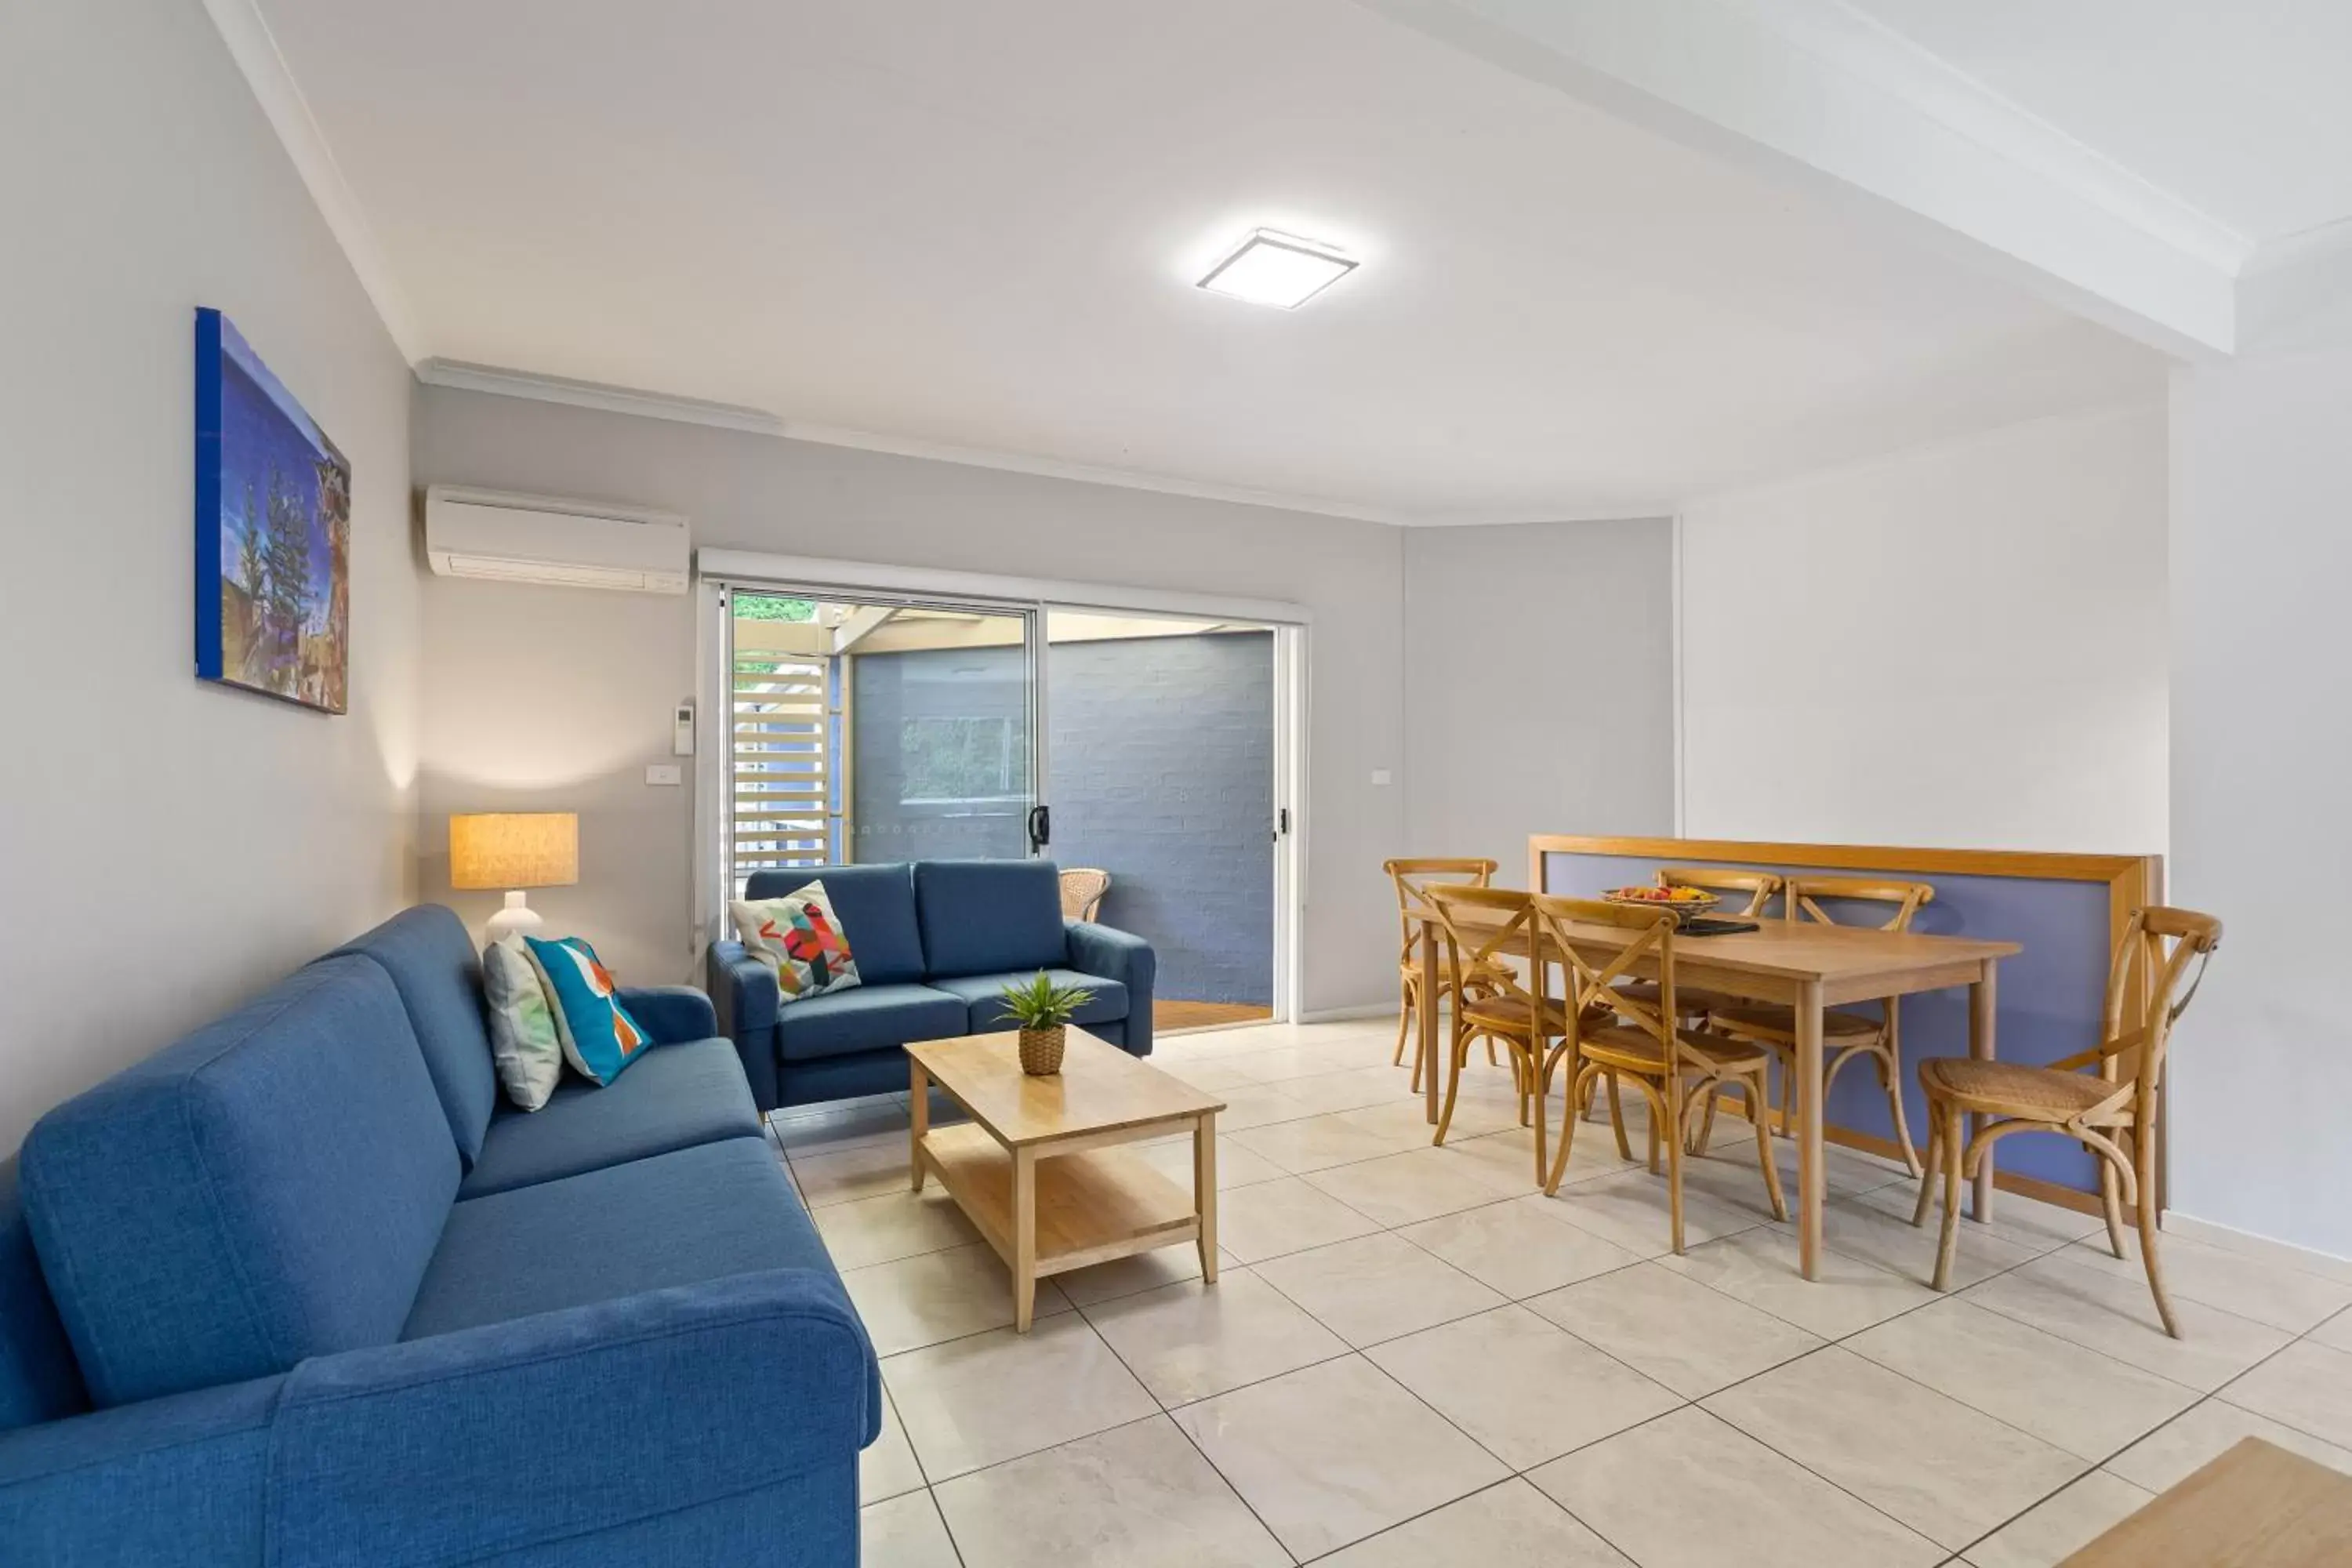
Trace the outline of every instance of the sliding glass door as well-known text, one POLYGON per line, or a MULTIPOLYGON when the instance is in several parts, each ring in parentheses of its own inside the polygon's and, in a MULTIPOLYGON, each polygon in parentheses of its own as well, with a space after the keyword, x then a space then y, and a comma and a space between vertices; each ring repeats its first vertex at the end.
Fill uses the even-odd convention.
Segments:
POLYGON ((1150 940, 1158 957, 1157 1026, 1171 1029, 1262 1021, 1277 1016, 1278 880, 1288 826, 1279 793, 1281 715, 1276 630, 1263 623, 1053 607, 1047 613, 1046 682, 1051 719, 1049 791, 1054 805, 1055 858, 1065 867, 1101 869, 1109 879, 1097 918, 1150 940))
POLYGON ((753 584, 725 584, 720 593, 730 706, 723 809, 727 884, 736 891, 761 868, 945 858, 1021 858, 1040 852, 1050 828, 1041 794, 1039 616, 1033 608, 870 598, 753 584))

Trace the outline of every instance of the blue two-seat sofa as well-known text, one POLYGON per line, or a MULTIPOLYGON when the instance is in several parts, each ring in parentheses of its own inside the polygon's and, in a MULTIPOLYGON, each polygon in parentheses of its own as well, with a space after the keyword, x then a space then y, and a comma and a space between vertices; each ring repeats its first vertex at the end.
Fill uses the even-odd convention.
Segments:
POLYGON ((721 1029, 735 1044, 753 1095, 762 1110, 907 1089, 904 1044, 1003 1029, 1002 991, 1040 971, 1092 994, 1073 1022, 1139 1058, 1150 1054, 1155 954, 1141 937, 1062 916, 1058 868, 1045 860, 940 860, 847 865, 754 873, 746 887, 749 900, 782 897, 821 880, 861 978, 858 986, 781 1005, 775 973, 730 940, 711 944, 707 976, 721 1029))
POLYGON ((659 1042, 607 1089, 572 1081, 538 1113, 514 1112, 497 1095, 472 942, 454 913, 427 905, 311 963, 254 1002, 51 1111, 29 1133, 14 1173, 0 1164, 0 1560, 14 1564, 766 1563, 849 1568, 857 1561, 856 1454, 879 1428, 877 1367, 863 1328, 761 1126, 736 1054, 698 991, 630 990, 624 1000, 659 1042))

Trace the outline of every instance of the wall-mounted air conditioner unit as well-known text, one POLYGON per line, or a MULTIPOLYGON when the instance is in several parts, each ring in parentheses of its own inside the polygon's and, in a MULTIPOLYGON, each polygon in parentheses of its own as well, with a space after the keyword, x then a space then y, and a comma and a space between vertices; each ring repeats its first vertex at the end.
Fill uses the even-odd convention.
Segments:
POLYGON ((427 490, 425 512, 426 552, 435 574, 477 579, 682 595, 689 583, 688 521, 678 515, 597 503, 437 485, 427 490))

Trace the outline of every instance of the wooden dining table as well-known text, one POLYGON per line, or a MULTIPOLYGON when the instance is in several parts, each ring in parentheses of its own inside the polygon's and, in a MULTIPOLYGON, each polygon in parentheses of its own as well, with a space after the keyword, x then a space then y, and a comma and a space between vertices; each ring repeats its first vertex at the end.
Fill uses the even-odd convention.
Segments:
MULTIPOLYGON (((1994 1058, 1998 963, 2023 950, 2016 942, 1904 932, 1762 918, 1756 931, 1679 938, 1675 948, 1676 984, 1790 1006, 1795 1014, 1795 1088, 1801 1259, 1805 1279, 1817 1278, 1825 1184, 1823 1145, 1823 1011, 1832 1006, 1963 986, 1969 994, 1969 1050, 1974 1058, 1994 1058)), ((1439 1115, 1439 1030, 1435 1007, 1416 1011, 1428 1117, 1433 1125, 1439 1115)), ((1566 928, 1565 936, 1584 956, 1603 964, 1640 932, 1618 926, 1576 924, 1566 928)), ((1439 996, 1442 935, 1433 910, 1416 911, 1422 996, 1439 996)), ((1454 920, 1464 936, 1484 942, 1510 918, 1500 911, 1462 908, 1454 920)), ((1993 1164, 1990 1147, 1973 1184, 1972 1217, 1982 1222, 1992 1214, 1993 1164)), ((1527 958, 1528 937, 1515 932, 1496 946, 1496 952, 1527 958)), ((1654 960, 1637 960, 1630 973, 1655 979, 1654 960)), ((1546 968, 1565 963, 1559 955, 1548 952, 1546 968)))

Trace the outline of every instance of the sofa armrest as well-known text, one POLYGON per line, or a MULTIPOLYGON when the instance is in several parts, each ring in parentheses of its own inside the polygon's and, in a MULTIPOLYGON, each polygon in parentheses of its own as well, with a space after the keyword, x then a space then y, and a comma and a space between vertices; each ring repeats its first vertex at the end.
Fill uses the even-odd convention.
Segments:
POLYGON ((837 1280, 822 1271, 783 1268, 675 1289, 306 1362, 289 1375, 277 1415, 268 1485, 273 1565, 437 1563, 516 1552, 700 1506, 795 1476, 837 1472, 843 1508, 856 1509, 856 1452, 879 1433, 878 1371, 868 1342, 837 1280))
POLYGON ((781 1004, 776 974, 766 965, 746 955, 741 942, 727 939, 710 944, 706 960, 708 993, 714 1005, 719 1032, 734 1043, 760 1111, 775 1110, 781 1101, 774 1034, 781 1004))
POLYGON ((653 1043, 659 1045, 707 1039, 718 1035, 715 1009, 710 998, 698 988, 682 985, 618 987, 615 999, 651 1033, 653 1043))
POLYGON ((262 1564, 265 1561, 266 1491, 271 1423, 285 1378, 274 1376, 143 1401, 0 1433, 0 1558, 13 1563, 262 1564))
POLYGON ((1149 1054, 1152 1047, 1152 994, 1156 973, 1156 955, 1149 942, 1139 936, 1093 922, 1071 920, 1065 921, 1071 966, 1081 972, 1119 981, 1128 990, 1129 1008, 1125 1024, 1126 1049, 1139 1058, 1149 1054))

